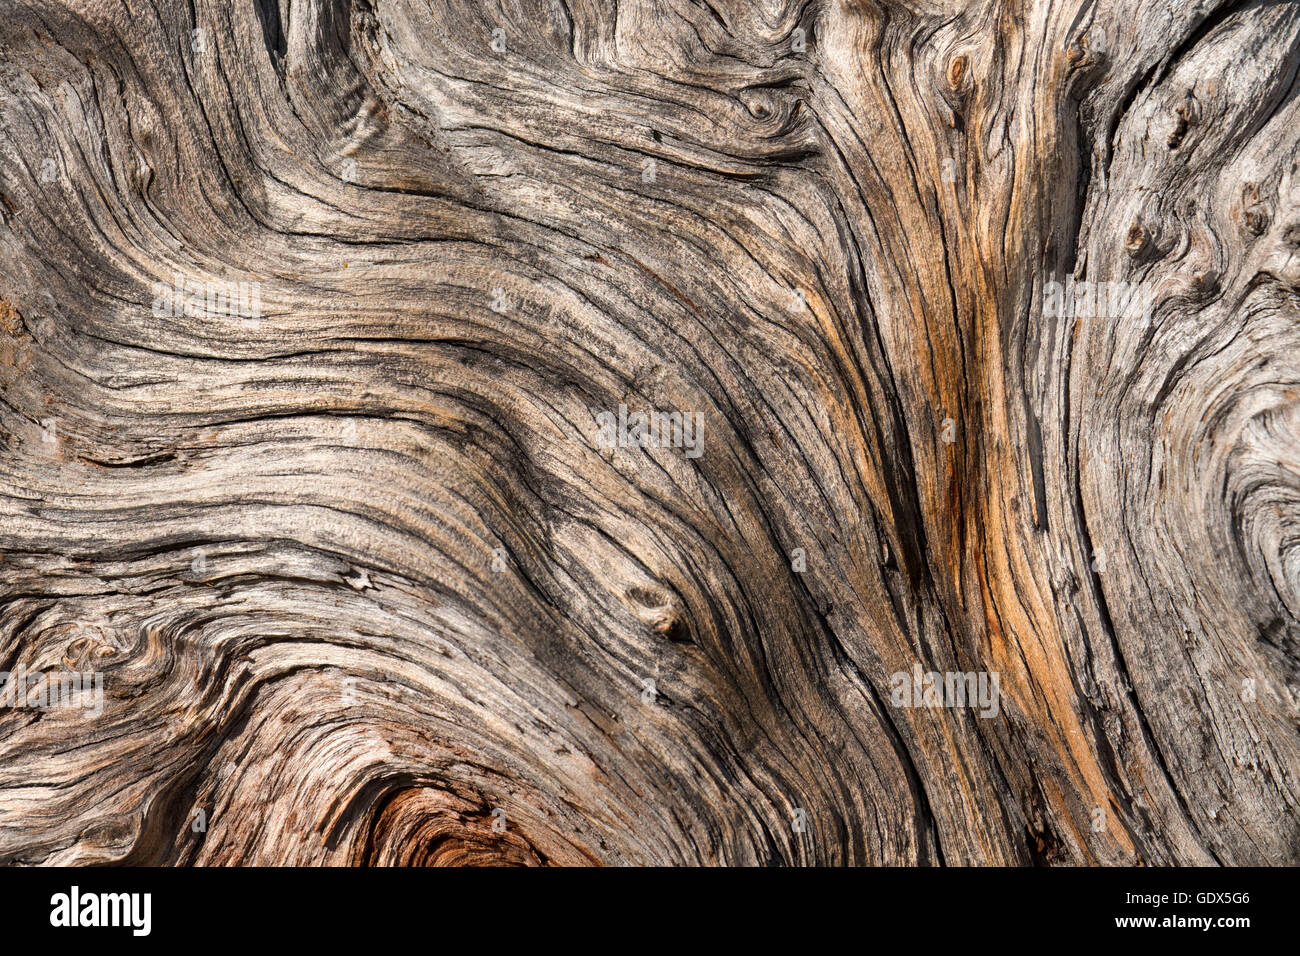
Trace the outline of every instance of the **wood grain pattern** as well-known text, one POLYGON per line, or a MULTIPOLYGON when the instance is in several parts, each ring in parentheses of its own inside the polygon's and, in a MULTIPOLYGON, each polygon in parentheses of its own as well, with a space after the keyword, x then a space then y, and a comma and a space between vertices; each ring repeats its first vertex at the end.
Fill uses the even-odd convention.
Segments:
POLYGON ((1300 4, 1211 0, 5 0, 0 48, 0 669, 101 674, 103 706, 0 708, 0 861, 13 864, 1298 864, 1300 853, 1300 4), (918 671, 997 679, 993 707, 900 705, 918 671), (656 444, 620 428, 619 410, 679 416, 656 444))

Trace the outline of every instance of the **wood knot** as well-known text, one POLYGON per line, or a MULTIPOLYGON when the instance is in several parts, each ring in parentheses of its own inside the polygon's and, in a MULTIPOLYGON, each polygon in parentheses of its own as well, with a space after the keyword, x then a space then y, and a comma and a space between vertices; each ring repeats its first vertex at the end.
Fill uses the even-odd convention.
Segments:
POLYGON ((1269 227, 1272 217, 1270 206, 1260 198, 1258 187, 1255 183, 1248 183, 1243 187, 1241 200, 1242 210, 1242 223, 1248 233, 1257 236, 1263 235, 1269 227))
POLYGON ((627 589, 626 597, 640 607, 637 614, 655 633, 673 643, 686 644, 692 643, 690 632, 679 605, 673 597, 665 592, 650 588, 637 586, 627 589))
POLYGON ((62 657, 63 664, 69 668, 78 669, 88 666, 92 667, 99 662, 115 656, 124 649, 99 635, 93 636, 83 635, 70 642, 62 657))
POLYGON ((1176 108, 1175 112, 1176 118, 1175 127, 1167 140, 1167 145, 1170 150, 1178 149, 1182 144, 1190 128, 1199 121, 1200 113, 1197 101, 1189 92, 1185 98, 1184 103, 1176 108))
POLYGON ((968 62, 966 55, 958 55, 950 60, 947 70, 947 82, 953 90, 961 89, 967 76, 968 62))
POLYGON ((1193 294, 1200 298, 1206 298, 1213 295, 1219 289, 1219 273, 1214 270, 1205 270, 1193 273, 1191 284, 1193 294))
POLYGON ((1070 67, 1090 70, 1101 67, 1107 60, 1107 46, 1104 32, 1099 28, 1096 27, 1069 44, 1066 49, 1066 58, 1070 67))
POLYGON ((653 627, 657 634, 665 638, 671 643, 680 644, 693 644, 690 632, 684 620, 673 610, 662 615, 654 622, 653 627))
POLYGON ((634 586, 627 590, 626 595, 630 600, 644 607, 654 609, 670 606, 671 599, 664 593, 645 587, 634 586))
POLYGON ((1149 248, 1151 240, 1148 232, 1141 224, 1135 221, 1129 229, 1124 246, 1127 253, 1133 257, 1138 257, 1149 248))
POLYGON ((745 98, 745 106, 750 115, 756 119, 765 120, 771 116, 772 112, 771 107, 762 98, 755 96, 751 96, 745 98))

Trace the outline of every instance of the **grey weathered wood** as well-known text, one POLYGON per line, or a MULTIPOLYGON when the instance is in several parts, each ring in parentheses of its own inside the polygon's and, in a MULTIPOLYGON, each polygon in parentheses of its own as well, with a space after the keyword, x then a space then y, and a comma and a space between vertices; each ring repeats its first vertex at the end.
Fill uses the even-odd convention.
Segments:
POLYGON ((0 860, 12 863, 1300 863, 1300 450, 1300 6, 1286 2, 1034 3, 689 0, 454 2, 416 0, 9 0, 0 28, 0 668, 101 672, 104 709, 0 709, 0 860), (999 712, 896 705, 891 675, 922 670, 998 675, 999 712), (602 448, 599 416, 620 407, 699 414, 702 448, 602 448), (159 315, 156 285, 178 282, 257 294, 261 314, 159 315), (1068 279, 1138 289, 1151 315, 1061 315, 1050 290, 1068 279))

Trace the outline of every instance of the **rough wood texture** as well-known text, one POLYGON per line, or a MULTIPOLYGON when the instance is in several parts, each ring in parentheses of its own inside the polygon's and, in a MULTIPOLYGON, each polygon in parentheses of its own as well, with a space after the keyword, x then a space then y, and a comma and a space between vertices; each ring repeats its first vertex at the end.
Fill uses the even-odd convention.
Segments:
POLYGON ((4 0, 0 44, 0 668, 101 673, 104 708, 12 706, 0 711, 0 861, 327 864, 1300 863, 1300 101, 1300 6, 1293 2, 724 0, 4 0), (900 705, 914 669, 997 677, 997 707, 900 705), (673 447, 607 447, 619 409, 685 413, 701 430, 673 447), (1098 307, 1096 289, 1137 289, 1138 309, 1098 307))

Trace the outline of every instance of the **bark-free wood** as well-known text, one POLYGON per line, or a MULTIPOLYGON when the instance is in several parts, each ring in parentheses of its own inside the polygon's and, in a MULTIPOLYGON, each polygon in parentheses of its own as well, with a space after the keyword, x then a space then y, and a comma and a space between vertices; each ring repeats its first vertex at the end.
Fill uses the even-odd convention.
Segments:
POLYGON ((103 671, 105 710, 0 710, 0 860, 12 863, 1060 863, 1300 863, 1300 100, 1300 6, 1285 2, 866 2, 862 0, 63 0, 8 0, 0 30, 0 667, 103 671), (998 674, 999 712, 896 705, 892 674, 924 671, 998 674), (700 449, 603 447, 600 417, 620 407, 699 414, 700 449), (1151 298, 1150 317, 1057 308, 1051 284, 1129 284, 1151 298), (180 282, 236 295, 235 314, 167 315, 158 289, 180 282))

